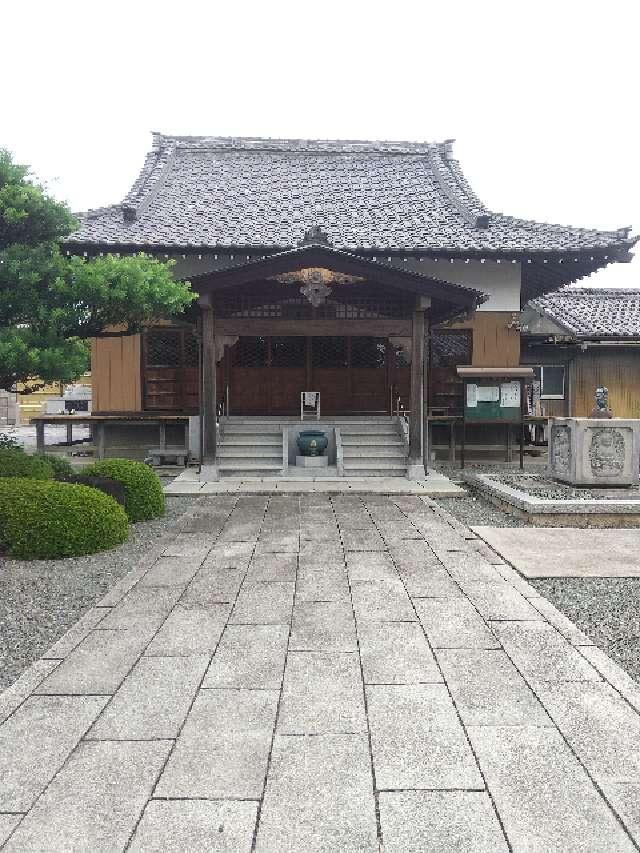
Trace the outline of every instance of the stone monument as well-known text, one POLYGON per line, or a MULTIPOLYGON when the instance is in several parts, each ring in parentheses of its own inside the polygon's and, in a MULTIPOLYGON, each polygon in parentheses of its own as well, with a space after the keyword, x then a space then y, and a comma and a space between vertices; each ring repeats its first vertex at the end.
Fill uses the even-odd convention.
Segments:
POLYGON ((596 390, 596 404, 590 418, 558 417, 550 419, 549 460, 552 476, 561 481, 580 486, 624 486, 637 485, 639 480, 640 454, 640 420, 614 418, 608 404, 608 390, 602 386, 596 390))

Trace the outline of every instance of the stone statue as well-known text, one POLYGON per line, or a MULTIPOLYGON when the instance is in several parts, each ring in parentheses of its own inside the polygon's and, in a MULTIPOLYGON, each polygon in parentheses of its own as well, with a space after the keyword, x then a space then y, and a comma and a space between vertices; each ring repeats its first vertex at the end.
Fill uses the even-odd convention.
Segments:
POLYGON ((591 418, 602 419, 609 419, 613 417, 613 413, 610 409, 608 403, 608 388, 604 386, 597 386, 595 394, 595 405, 591 413, 591 418))

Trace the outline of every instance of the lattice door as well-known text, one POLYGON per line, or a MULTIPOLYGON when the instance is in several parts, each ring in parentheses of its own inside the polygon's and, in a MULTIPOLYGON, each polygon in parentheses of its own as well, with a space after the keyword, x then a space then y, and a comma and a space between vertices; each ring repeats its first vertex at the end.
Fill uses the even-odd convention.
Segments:
POLYGON ((435 409, 441 409, 448 414, 461 414, 463 405, 463 385, 457 374, 456 369, 458 365, 470 364, 472 360, 473 339, 472 330, 433 329, 430 342, 430 408, 435 409))
POLYGON ((198 345, 192 327, 159 327, 147 331, 143 337, 143 404, 145 410, 156 411, 196 412, 198 408, 198 345))

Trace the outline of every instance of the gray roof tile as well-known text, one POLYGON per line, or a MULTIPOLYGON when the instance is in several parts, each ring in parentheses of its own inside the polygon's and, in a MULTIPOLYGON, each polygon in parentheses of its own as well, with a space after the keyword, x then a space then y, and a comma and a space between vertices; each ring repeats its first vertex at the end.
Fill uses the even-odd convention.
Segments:
POLYGON ((529 304, 577 337, 585 339, 598 339, 607 338, 640 340, 640 289, 619 289, 569 288, 532 300, 529 304))
POLYGON ((625 232, 606 232, 533 222, 489 212, 471 190, 451 152, 451 143, 361 142, 170 136, 154 134, 154 144, 134 185, 122 203, 81 214, 79 230, 68 238, 67 244, 176 248, 180 249, 254 247, 277 250, 295 246, 309 227, 320 224, 334 247, 346 250, 433 251, 505 253, 597 250, 632 245, 625 232))

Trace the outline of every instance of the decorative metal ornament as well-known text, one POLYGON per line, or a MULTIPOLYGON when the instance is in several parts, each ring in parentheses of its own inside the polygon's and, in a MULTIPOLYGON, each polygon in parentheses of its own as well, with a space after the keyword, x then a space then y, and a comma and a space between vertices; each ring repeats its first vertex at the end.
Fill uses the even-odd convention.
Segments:
POLYGON ((300 288, 300 293, 305 296, 312 306, 316 308, 323 304, 331 292, 331 289, 324 283, 322 274, 320 270, 314 270, 309 274, 307 282, 300 288))

